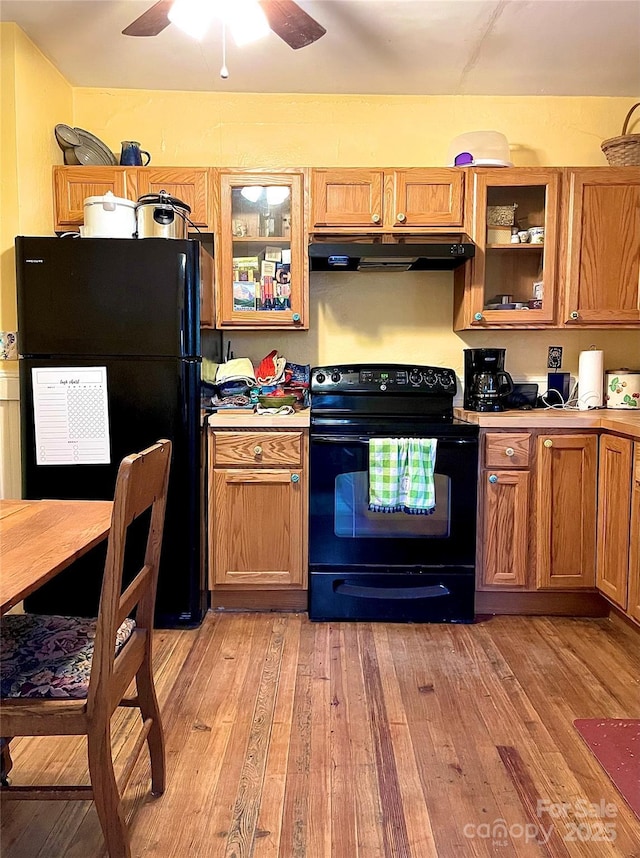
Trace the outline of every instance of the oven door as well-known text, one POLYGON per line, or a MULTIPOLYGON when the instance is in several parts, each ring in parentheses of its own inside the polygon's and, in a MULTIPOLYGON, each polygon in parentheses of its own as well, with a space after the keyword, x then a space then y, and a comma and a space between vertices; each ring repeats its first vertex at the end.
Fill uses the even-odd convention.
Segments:
POLYGON ((310 494, 309 561, 311 573, 333 572, 338 567, 350 567, 352 572, 397 571, 406 572, 408 568, 421 572, 444 567, 467 567, 472 574, 475 564, 476 512, 478 445, 476 437, 446 437, 437 439, 435 474, 436 506, 432 515, 411 515, 404 513, 382 513, 369 511, 369 441, 368 437, 332 434, 311 434, 310 445, 310 494))

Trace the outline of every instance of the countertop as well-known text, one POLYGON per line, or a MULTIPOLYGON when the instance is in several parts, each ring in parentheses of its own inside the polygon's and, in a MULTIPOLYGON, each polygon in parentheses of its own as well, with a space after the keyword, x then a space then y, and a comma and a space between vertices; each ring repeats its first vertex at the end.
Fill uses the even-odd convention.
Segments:
POLYGON ((213 429, 267 429, 272 428, 283 429, 287 428, 300 429, 308 428, 310 424, 310 413, 308 407, 289 415, 262 415, 255 412, 243 413, 226 413, 222 411, 208 416, 208 426, 213 429))
POLYGON ((603 429, 628 435, 640 441, 640 413, 630 411, 607 409, 598 409, 587 411, 552 409, 515 410, 495 413, 480 413, 455 407, 454 415, 458 418, 478 425, 482 428, 491 428, 524 430, 531 429, 603 429))

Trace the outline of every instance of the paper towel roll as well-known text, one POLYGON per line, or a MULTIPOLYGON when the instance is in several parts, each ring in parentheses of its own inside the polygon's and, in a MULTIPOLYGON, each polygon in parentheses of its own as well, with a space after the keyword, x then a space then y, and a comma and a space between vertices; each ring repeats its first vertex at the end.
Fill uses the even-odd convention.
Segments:
POLYGON ((603 403, 604 365, 603 351, 591 349, 580 353, 579 357, 578 380, 578 410, 586 410, 590 408, 602 407, 603 403))

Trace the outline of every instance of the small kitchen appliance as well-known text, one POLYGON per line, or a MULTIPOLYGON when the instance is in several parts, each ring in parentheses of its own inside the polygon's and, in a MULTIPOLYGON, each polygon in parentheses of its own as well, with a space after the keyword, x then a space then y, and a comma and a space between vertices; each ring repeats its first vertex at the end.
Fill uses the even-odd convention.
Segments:
POLYGON ((469 410, 481 412, 496 412, 505 410, 504 401, 513 390, 513 381, 510 375, 504 369, 506 350, 493 348, 464 349, 464 407, 469 410))
POLYGON ((311 371, 311 408, 309 494, 309 615, 312 620, 345 620, 423 622, 473 622, 474 616, 478 426, 453 418, 453 399, 457 388, 453 369, 401 364, 352 364, 317 367, 311 371), (378 511, 370 507, 370 444, 374 439, 435 441, 434 483, 435 505, 432 514, 417 515, 395 510, 378 511))
POLYGON ((157 194, 147 194, 139 197, 135 210, 138 238, 157 238, 186 239, 188 235, 187 226, 191 209, 188 205, 177 198, 171 196, 165 191, 161 191, 157 194))
POLYGON ((87 197, 83 201, 84 219, 84 225, 81 231, 81 236, 85 238, 134 238, 136 231, 136 203, 128 199, 115 196, 111 191, 107 191, 104 195, 87 197))

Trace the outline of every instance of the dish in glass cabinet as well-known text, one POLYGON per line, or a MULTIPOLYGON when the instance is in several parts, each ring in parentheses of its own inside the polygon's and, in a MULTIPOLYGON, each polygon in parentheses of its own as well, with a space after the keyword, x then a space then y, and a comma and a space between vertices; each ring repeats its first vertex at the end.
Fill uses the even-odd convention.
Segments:
POLYGON ((96 159, 100 158, 90 163, 112 166, 117 166, 118 162, 114 154, 99 138, 87 131, 76 126, 74 130, 80 139, 82 145, 93 151, 96 159))

